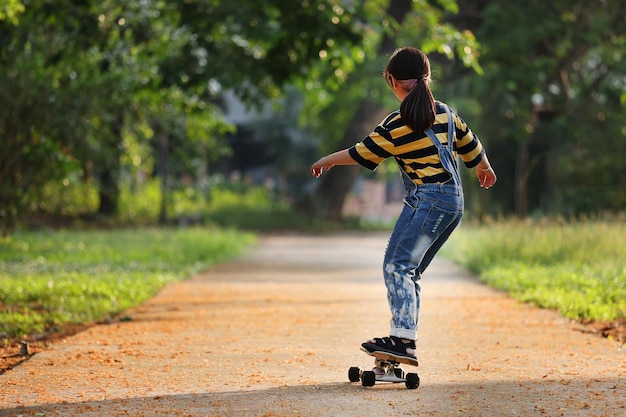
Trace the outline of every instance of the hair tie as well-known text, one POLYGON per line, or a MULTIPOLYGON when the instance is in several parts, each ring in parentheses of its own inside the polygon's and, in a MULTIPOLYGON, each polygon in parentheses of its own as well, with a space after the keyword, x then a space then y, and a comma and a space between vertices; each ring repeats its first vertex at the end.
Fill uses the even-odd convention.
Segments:
POLYGON ((396 80, 397 83, 404 89, 408 91, 412 90, 417 84, 419 80, 420 79, 407 79, 405 80, 396 80))

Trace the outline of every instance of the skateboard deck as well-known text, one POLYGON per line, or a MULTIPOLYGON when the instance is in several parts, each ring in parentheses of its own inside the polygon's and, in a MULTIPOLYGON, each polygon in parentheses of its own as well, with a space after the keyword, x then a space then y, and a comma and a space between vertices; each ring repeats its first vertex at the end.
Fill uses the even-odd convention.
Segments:
POLYGON ((383 361, 400 364, 404 364, 417 367, 419 363, 417 359, 407 358, 398 356, 385 352, 381 351, 377 351, 371 352, 361 346, 361 350, 367 354, 383 361))

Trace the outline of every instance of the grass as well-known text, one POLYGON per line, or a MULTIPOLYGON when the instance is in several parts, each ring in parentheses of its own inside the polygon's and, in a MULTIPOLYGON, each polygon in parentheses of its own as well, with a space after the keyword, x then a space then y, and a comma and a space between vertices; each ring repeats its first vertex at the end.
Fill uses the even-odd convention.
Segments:
POLYGON ((215 228, 198 228, 176 229, 153 228, 148 229, 93 231, 18 232, 0 242, 0 334, 4 337, 19 337, 52 330, 65 324, 87 323, 111 317, 154 296, 161 288, 172 282, 184 279, 214 264, 237 256, 248 245, 254 241, 254 235, 215 228))
MULTIPOLYGON (((306 216, 293 210, 290 203, 274 195, 264 187, 248 185, 244 183, 236 183, 228 184, 218 182, 205 189, 191 186, 183 187, 173 190, 168 207, 168 217, 171 222, 178 224, 188 221, 205 224, 214 224, 224 228, 232 227, 237 229, 257 232, 268 231, 301 229, 307 227, 309 220, 306 216)), ((123 187, 119 211, 119 222, 131 225, 144 225, 154 223, 158 217, 161 203, 159 185, 158 181, 151 181, 134 190, 127 186, 123 187)))
POLYGON ((606 321, 626 319, 626 223, 620 220, 608 221, 584 221, 572 223, 561 221, 536 220, 498 222, 479 226, 466 224, 456 231, 442 253, 478 275, 487 284, 505 291, 520 300, 546 308, 556 309, 564 316, 580 320, 584 319, 606 321))

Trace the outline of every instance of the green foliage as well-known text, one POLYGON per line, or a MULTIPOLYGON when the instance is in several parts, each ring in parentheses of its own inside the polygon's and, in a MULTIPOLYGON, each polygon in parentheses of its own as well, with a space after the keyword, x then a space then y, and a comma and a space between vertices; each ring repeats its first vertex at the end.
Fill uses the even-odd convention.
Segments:
POLYGON ((63 10, 63 20, 58 20, 46 1, 30 4, 19 17, 19 23, 11 27, 0 21, 0 85, 0 135, 3 139, 3 151, 0 155, 0 232, 10 229, 18 214, 24 215, 41 200, 42 185, 53 179, 62 179, 71 171, 78 171, 81 164, 76 162, 88 131, 85 119, 92 97, 89 81, 80 76, 91 59, 80 54, 84 52, 86 42, 94 41, 92 28, 97 28, 96 19, 89 11, 68 2, 55 3, 59 10, 63 10))
MULTIPOLYGON (((309 219, 294 210, 290 202, 264 187, 249 185, 243 182, 225 182, 217 176, 206 180, 202 185, 177 183, 170 192, 169 205, 171 209, 169 218, 171 224, 211 224, 255 231, 285 229, 301 229, 309 226, 309 219)), ((42 201, 39 207, 45 217, 78 227, 90 226, 94 225, 94 209, 97 204, 97 190, 93 182, 84 182, 73 175, 61 181, 52 181, 47 184, 42 193, 42 201)), ((158 222, 160 203, 162 198, 159 179, 143 181, 123 181, 121 187, 118 216, 106 224, 112 225, 141 226, 155 226, 158 222)), ((42 221, 36 216, 30 224, 34 226, 40 225, 42 221)))
POLYGON ((298 213, 285 201, 276 200, 271 194, 261 187, 256 187, 243 192, 225 189, 217 189, 212 191, 207 218, 211 221, 224 227, 235 227, 246 230, 267 231, 286 229, 302 229, 309 223, 302 214, 298 213))
MULTIPOLYGON (((27 217, 31 208, 40 206, 42 189, 49 180, 62 180, 72 173, 94 180, 98 188, 100 214, 114 215, 119 195, 119 184, 127 169, 151 174, 155 166, 163 174, 170 163, 173 172, 191 171, 223 155, 220 138, 229 128, 218 114, 222 91, 229 87, 246 99, 277 95, 279 86, 303 73, 325 51, 335 54, 334 50, 359 42, 361 28, 354 17, 359 11, 357 6, 344 7, 339 0, 317 0, 309 2, 285 2, 281 0, 263 0, 236 4, 230 1, 182 2, 175 0, 157 0, 144 3, 116 0, 72 2, 67 0, 29 2, 25 8, 22 1, 13 0, 0 6, 0 133, 3 140, 3 151, 0 155, 0 232, 10 231, 19 217, 27 217), (164 153, 166 149, 172 152, 169 158, 154 162, 157 151, 164 153)), ((338 60, 328 63, 339 71, 349 60, 338 60)))
POLYGON ((154 224, 158 217, 161 194, 159 182, 155 179, 143 184, 127 183, 122 184, 119 203, 118 220, 124 224, 154 224))
MULTIPOLYGON (((307 95, 306 107, 298 114, 281 111, 278 117, 305 123, 303 146, 287 147, 296 125, 259 125, 270 133, 271 148, 290 179, 312 159, 313 146, 333 151, 363 100, 369 99, 393 110, 398 104, 379 75, 387 57, 378 52, 382 41, 419 46, 432 56, 436 96, 455 105, 487 146, 500 180, 487 199, 468 187, 474 211, 512 212, 525 197, 531 213, 587 213, 599 210, 621 211, 626 204, 626 159, 617 157, 626 137, 623 120, 625 106, 626 40, 623 29, 624 3, 558 0, 550 2, 519 0, 507 1, 368 1, 312 0, 202 1, 154 0, 149 2, 44 0, 38 1, 4 0, 0 6, 0 101, 0 233, 12 230, 17 219, 48 209, 72 214, 98 210, 108 201, 111 215, 128 176, 202 179, 214 162, 229 154, 222 137, 233 129, 219 116, 224 107, 223 92, 232 88, 248 105, 281 94, 284 83, 294 83, 307 95), (92 192, 73 203, 54 196, 68 182, 85 181, 92 192), (400 25, 387 12, 395 6, 409 4, 413 9, 400 25), (516 195, 527 178, 529 196, 516 195)), ((298 176, 292 189, 306 189, 303 176, 298 176)), ((162 202, 157 199, 141 210, 157 208, 162 202)))
POLYGON ((460 22, 472 29, 481 46, 480 63, 484 71, 482 76, 469 75, 461 78, 454 67, 441 91, 464 115, 468 96, 472 96, 479 104, 474 111, 467 113, 467 121, 487 146, 491 160, 501 181, 492 191, 502 210, 524 216, 532 213, 574 215, 606 210, 619 211, 625 206, 626 172, 624 159, 612 157, 626 140, 623 119, 626 107, 620 100, 625 90, 626 61, 623 57, 626 43, 623 27, 626 3, 558 0, 549 2, 521 0, 513 0, 505 2, 490 1, 483 4, 479 19, 470 19, 460 22), (527 203, 528 209, 524 212, 519 203, 527 203))
POLYGON ((3 0, 2 4, 0 4, 0 21, 7 20, 13 24, 17 24, 19 20, 19 14, 24 11, 24 7, 23 3, 19 0, 3 0))
POLYGON ((579 221, 570 223, 562 221, 506 221, 484 224, 480 226, 466 224, 454 234, 443 253, 478 275, 485 282, 509 293, 514 297, 540 306, 559 310, 564 316, 579 319, 613 320, 626 318, 626 224, 622 219, 614 220, 579 221))
MULTIPOLYGON (((84 181, 75 174, 73 174, 59 181, 49 181, 42 189, 36 209, 46 213, 55 214, 63 216, 79 216, 95 212, 97 207, 98 201, 97 190, 93 183, 89 181, 84 181)), ((32 210, 35 211, 35 206, 32 210)))
MULTIPOLYGON (((307 218, 295 211, 289 202, 279 198, 264 187, 247 185, 243 183, 223 183, 217 178, 205 189, 193 186, 182 186, 172 191, 171 201, 172 211, 172 221, 179 224, 198 223, 209 224, 246 230, 259 231, 293 229, 305 228, 308 224, 307 218)), ((127 186, 123 187, 120 205, 119 221, 125 224, 155 224, 158 214, 160 197, 159 184, 154 180, 133 189, 127 186)))
POLYGON ((189 228, 180 230, 166 229, 123 230, 78 232, 74 231, 25 233, 18 232, 0 242, 0 334, 15 336, 43 332, 68 323, 85 323, 110 317, 150 298, 161 288, 169 283, 186 278, 218 262, 222 262, 238 254, 255 239, 252 235, 215 228, 189 228))
MULTIPOLYGON (((223 85, 233 88, 243 97, 255 96, 253 86, 269 95, 276 94, 275 87, 305 73, 310 64, 316 62, 322 53, 330 52, 331 56, 348 44, 358 44, 361 38, 358 19, 360 11, 358 5, 333 0, 296 1, 290 2, 264 0, 252 2, 241 2, 217 1, 199 7, 190 5, 179 6, 183 22, 198 35, 187 48, 202 48, 206 50, 208 59, 215 62, 214 67, 207 67, 203 70, 218 79, 223 85), (241 79, 248 79, 250 83, 242 83, 241 79)), ((341 71, 344 60, 328 61, 333 70, 341 71)), ((196 69, 197 65, 184 65, 181 67, 196 69)), ((181 57, 189 60, 193 55, 181 57)))

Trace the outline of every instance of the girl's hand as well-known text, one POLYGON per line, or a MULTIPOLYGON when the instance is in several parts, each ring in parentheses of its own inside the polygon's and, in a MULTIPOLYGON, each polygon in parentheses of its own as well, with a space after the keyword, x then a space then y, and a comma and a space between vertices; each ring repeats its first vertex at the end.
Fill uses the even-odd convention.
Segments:
POLYGON ((312 175, 316 178, 319 178, 322 174, 324 169, 329 170, 333 167, 335 166, 324 162, 325 157, 315 162, 311 167, 311 171, 312 175))
POLYGON ((478 179, 481 187, 487 189, 491 187, 496 183, 497 179, 496 175, 494 171, 490 166, 486 168, 481 168, 479 164, 476 168, 475 174, 478 179))
POLYGON ((329 170, 337 165, 354 165, 358 163, 350 156, 348 148, 331 154, 324 157, 320 159, 311 166, 311 172, 313 176, 317 178, 321 176, 324 169, 329 170))

